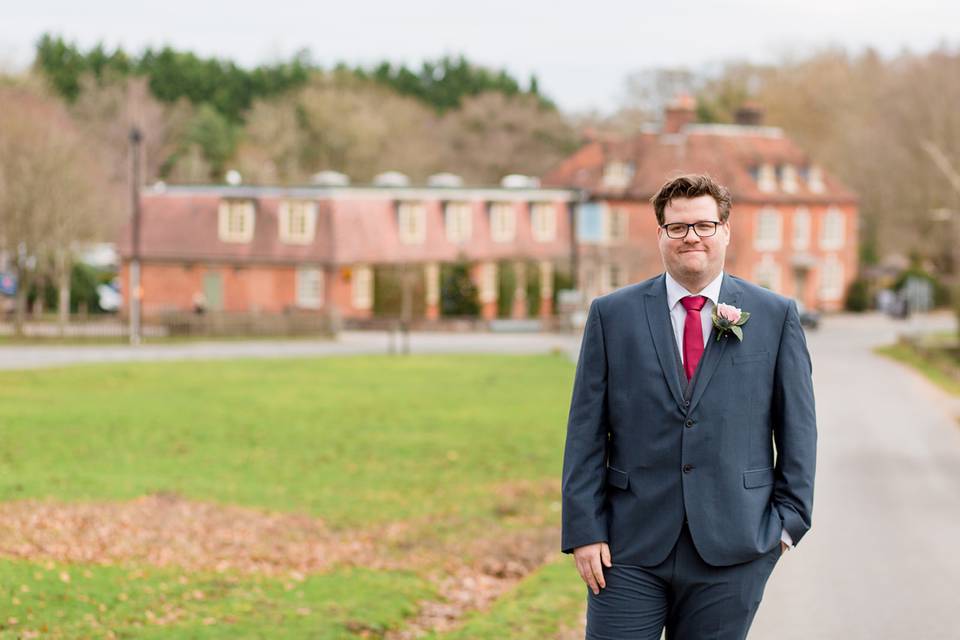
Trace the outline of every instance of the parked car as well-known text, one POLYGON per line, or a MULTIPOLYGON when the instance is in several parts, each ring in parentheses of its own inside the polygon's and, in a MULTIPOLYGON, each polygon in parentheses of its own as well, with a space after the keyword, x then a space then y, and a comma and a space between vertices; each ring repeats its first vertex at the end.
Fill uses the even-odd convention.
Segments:
POLYGON ((815 311, 806 309, 801 301, 797 299, 794 299, 798 309, 801 325, 806 328, 814 330, 818 328, 820 319, 820 314, 815 311))
POLYGON ((101 309, 108 312, 114 312, 118 310, 122 304, 122 294, 114 287, 109 284, 101 284, 96 287, 96 291, 98 295, 98 304, 101 309))

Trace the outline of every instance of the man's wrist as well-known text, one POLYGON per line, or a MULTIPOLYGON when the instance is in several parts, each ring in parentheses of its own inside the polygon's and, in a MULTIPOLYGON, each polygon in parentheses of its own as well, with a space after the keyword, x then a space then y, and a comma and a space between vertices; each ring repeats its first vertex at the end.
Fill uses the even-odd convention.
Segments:
POLYGON ((790 549, 794 548, 793 540, 786 528, 784 527, 781 532, 781 541, 790 549))

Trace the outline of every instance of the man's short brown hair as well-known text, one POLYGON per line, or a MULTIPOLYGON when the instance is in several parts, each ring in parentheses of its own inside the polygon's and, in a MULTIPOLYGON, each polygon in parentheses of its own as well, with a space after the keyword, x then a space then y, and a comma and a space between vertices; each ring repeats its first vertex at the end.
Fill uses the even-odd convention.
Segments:
POLYGON ((717 203, 720 222, 726 222, 730 215, 731 197, 728 189, 715 181, 707 174, 685 174, 665 182, 650 200, 654 207, 658 224, 663 225, 665 221, 665 208, 675 199, 681 198, 690 199, 709 194, 717 203))

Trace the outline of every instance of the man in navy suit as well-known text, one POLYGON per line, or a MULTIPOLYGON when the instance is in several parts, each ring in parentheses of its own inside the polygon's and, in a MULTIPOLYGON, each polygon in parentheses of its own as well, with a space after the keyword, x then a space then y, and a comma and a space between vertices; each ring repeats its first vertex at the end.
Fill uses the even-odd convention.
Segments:
POLYGON ((652 199, 659 226, 657 236, 665 273, 593 300, 586 320, 569 413, 562 477, 562 550, 573 554, 578 571, 588 586, 587 640, 658 640, 665 627, 668 640, 729 640, 746 638, 771 571, 784 551, 799 542, 811 526, 817 438, 811 363, 795 302, 723 272, 731 202, 728 190, 705 175, 686 175, 666 182, 652 199))

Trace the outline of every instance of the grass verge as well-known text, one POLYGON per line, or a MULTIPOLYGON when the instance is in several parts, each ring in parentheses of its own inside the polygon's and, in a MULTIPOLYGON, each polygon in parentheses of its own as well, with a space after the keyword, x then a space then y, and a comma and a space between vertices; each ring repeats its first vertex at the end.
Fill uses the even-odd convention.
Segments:
POLYGON ((925 376, 932 382, 952 395, 960 395, 960 376, 958 376, 958 363, 951 349, 943 347, 933 346, 919 347, 908 341, 902 340, 896 344, 878 347, 874 351, 879 354, 909 365, 925 376))

